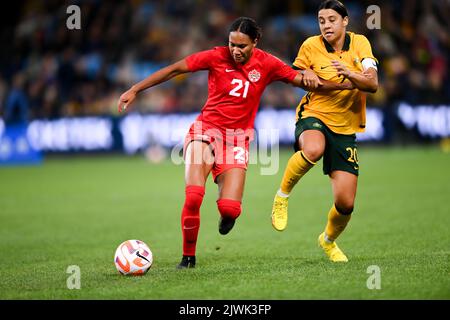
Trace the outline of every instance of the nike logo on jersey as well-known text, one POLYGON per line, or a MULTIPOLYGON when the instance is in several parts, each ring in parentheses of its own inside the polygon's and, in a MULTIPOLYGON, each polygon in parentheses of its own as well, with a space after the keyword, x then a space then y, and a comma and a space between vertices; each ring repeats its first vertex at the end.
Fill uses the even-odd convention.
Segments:
POLYGON ((225 73, 226 71, 227 73, 235 71, 234 69, 225 69, 225 73))
POLYGON ((321 66, 321 70, 325 69, 326 68, 331 67, 329 65, 327 66, 321 66))

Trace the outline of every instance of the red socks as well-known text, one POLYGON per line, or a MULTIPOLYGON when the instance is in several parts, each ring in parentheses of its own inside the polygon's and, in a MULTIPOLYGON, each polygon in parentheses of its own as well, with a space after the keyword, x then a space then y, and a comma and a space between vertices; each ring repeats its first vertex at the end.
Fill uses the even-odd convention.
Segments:
MULTIPOLYGON (((188 185, 185 189, 186 197, 181 216, 181 222, 183 242, 183 256, 195 256, 196 250, 196 246, 200 224, 200 209, 205 192, 205 186, 188 185)), ((220 199, 216 201, 220 213, 223 218, 233 219, 234 220, 238 218, 241 212, 241 202, 236 200, 226 199, 220 199)))
POLYGON ((236 200, 226 199, 218 199, 217 202, 218 208, 220 213, 223 218, 233 219, 234 220, 238 218, 241 212, 241 202, 236 200))
POLYGON ((181 220, 182 231, 183 239, 183 255, 188 256, 195 256, 196 245, 200 223, 200 208, 205 192, 204 186, 187 185, 185 189, 186 196, 184 206, 182 211, 181 220))

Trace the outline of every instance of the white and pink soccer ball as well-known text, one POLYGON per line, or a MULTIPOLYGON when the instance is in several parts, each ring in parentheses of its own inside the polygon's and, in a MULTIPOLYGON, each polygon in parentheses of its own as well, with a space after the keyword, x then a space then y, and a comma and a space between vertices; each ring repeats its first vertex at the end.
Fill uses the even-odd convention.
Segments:
POLYGON ((151 251, 149 247, 143 241, 137 240, 127 240, 120 244, 117 249, 115 253, 114 261, 117 269, 121 274, 126 275, 143 275, 149 270, 152 265, 153 261, 153 256, 151 251))

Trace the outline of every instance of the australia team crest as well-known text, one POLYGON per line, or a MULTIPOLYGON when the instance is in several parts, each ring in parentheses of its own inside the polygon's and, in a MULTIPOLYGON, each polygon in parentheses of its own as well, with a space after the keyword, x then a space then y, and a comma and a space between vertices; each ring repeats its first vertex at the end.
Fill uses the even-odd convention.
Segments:
POLYGON ((249 80, 252 82, 256 82, 260 79, 261 75, 256 69, 254 69, 248 73, 249 80))

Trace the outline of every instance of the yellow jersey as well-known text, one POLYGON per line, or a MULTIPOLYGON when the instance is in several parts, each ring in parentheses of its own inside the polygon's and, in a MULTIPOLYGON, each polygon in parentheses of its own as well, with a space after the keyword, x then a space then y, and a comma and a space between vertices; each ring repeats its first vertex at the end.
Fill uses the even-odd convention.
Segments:
MULTIPOLYGON (((323 122, 334 132, 340 134, 353 134, 357 132, 364 132, 366 123, 366 93, 357 89, 352 90, 336 90, 325 92, 309 92, 301 99, 296 111, 296 122, 299 118, 314 117, 319 119, 323 122)), ((336 52, 333 48, 321 35, 310 37, 304 41, 292 66, 302 69, 310 68, 320 77, 326 80, 337 82, 344 82, 344 76, 338 76, 336 69, 332 66, 331 61, 335 60, 339 61, 351 71, 356 72, 362 72, 363 68, 361 63, 364 58, 371 58, 377 61, 373 55, 371 47, 369 42, 365 36, 350 32, 346 32, 344 44, 341 52, 336 52)))

